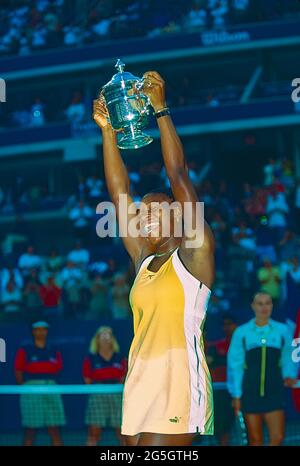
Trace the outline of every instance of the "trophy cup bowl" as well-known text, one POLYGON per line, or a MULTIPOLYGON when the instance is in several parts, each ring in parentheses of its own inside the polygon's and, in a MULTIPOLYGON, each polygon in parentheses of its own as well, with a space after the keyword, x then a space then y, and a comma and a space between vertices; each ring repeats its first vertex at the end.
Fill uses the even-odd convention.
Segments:
POLYGON ((150 113, 150 101, 148 97, 142 93, 142 88, 148 84, 143 78, 141 79, 128 72, 124 71, 125 64, 121 60, 117 60, 116 67, 118 71, 107 84, 103 86, 100 92, 99 98, 104 99, 109 115, 109 121, 112 126, 118 133, 118 147, 122 149, 136 149, 150 144, 153 140, 150 136, 143 131, 148 125, 148 116, 150 113))

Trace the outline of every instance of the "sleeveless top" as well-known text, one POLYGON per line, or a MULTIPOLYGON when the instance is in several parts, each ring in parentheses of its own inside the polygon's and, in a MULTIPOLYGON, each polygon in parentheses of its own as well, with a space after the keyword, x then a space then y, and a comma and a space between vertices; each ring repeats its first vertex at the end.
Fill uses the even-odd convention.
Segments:
POLYGON ((202 333, 206 311, 211 292, 207 286, 195 278, 186 268, 179 257, 177 248, 157 272, 149 271, 147 267, 154 256, 147 257, 142 263, 131 290, 129 297, 134 319, 134 336, 129 352, 127 377, 124 384, 122 418, 122 434, 133 435, 142 432, 152 432, 172 434, 199 432, 201 434, 213 434, 213 404, 211 380, 208 368, 205 360, 202 333))

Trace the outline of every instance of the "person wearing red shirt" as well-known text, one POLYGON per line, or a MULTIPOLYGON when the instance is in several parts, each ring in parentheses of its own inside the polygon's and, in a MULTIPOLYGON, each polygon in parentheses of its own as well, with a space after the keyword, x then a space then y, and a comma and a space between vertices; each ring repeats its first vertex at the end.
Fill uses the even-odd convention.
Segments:
MULTIPOLYGON (((234 317, 230 314, 223 314, 223 329, 225 338, 212 342, 207 342, 206 346, 207 360, 213 382, 221 382, 226 383, 227 377, 227 355, 232 335, 237 326, 234 317)), ((229 438, 231 429, 235 419, 233 410, 231 404, 231 398, 226 388, 224 389, 215 389, 214 392, 215 428, 215 435, 219 444, 223 446, 229 445, 229 438)))
MULTIPOLYGON (((89 354, 84 359, 82 372, 85 383, 89 384, 93 383, 98 384, 119 384, 123 383, 126 375, 127 367, 126 359, 121 357, 119 353, 119 346, 111 328, 102 326, 97 331, 91 341, 89 354)), ((104 427, 109 427, 114 428, 117 436, 122 445, 121 426, 122 393, 102 393, 100 394, 93 394, 89 397, 85 421, 88 426, 88 433, 87 446, 96 446, 100 440, 101 432, 104 427)))
MULTIPOLYGON (((47 343, 48 329, 49 325, 43 321, 39 321, 32 324, 32 331, 34 342, 19 348, 16 355, 14 365, 16 380, 18 384, 35 385, 55 385, 57 376, 62 369, 62 358, 60 352, 51 347, 47 343)), ((60 394, 29 394, 21 394, 20 401, 22 424, 25 429, 24 445, 29 446, 33 445, 35 437, 36 429, 47 428, 52 441, 53 446, 58 446, 62 444, 59 430, 59 426, 65 425, 65 419, 64 408, 60 394)))
POLYGON ((46 283, 40 287, 40 295, 43 303, 45 315, 46 318, 51 318, 60 313, 59 305, 61 296, 61 289, 55 283, 53 276, 49 276, 46 283))

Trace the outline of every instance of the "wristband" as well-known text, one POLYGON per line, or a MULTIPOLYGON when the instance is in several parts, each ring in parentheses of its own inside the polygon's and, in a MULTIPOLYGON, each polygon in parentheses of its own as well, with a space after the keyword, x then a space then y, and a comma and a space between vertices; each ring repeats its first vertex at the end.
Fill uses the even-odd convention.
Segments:
POLYGON ((169 107, 166 107, 162 109, 154 113, 154 114, 157 119, 161 117, 170 115, 171 112, 170 111, 169 107))

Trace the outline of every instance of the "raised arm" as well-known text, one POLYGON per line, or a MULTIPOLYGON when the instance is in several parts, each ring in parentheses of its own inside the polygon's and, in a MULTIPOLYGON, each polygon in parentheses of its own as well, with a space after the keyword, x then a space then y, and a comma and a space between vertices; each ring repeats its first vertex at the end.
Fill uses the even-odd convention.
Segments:
MULTIPOLYGON (((210 228, 204 219, 203 213, 198 202, 198 198, 189 176, 183 147, 170 116, 166 115, 157 119, 158 125, 160 131, 162 154, 167 174, 175 200, 181 204, 182 211, 186 213, 183 239, 180 248, 180 257, 193 275, 210 287, 214 280, 214 239, 210 228)), ((151 71, 144 74, 144 76, 151 84, 145 90, 150 99, 155 112, 167 107, 165 95, 165 82, 157 72, 151 71)))
MULTIPOLYGON (((93 118, 102 131, 103 147, 104 173, 108 191, 111 199, 115 206, 118 218, 120 231, 121 232, 123 224, 127 228, 128 223, 135 215, 124 212, 119 212, 120 196, 121 194, 127 202, 127 206, 131 205, 133 201, 130 192, 130 183, 128 173, 125 165, 122 159, 117 143, 116 133, 107 120, 107 110, 104 103, 99 100, 94 100, 94 107, 93 118), (125 217, 121 218, 122 214, 125 217)), ((125 247, 134 263, 135 264, 139 261, 142 253, 142 241, 138 238, 131 238, 128 236, 122 236, 125 247)))

